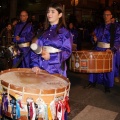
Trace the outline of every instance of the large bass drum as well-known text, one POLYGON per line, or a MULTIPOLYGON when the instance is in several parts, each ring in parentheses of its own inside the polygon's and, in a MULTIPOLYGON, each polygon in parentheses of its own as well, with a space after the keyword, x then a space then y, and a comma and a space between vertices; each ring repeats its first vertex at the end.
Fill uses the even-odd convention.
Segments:
MULTIPOLYGON (((23 68, 17 68, 13 69, 7 70, 1 72, 0 78, 1 82, 1 90, 2 88, 1 94, 2 102, 1 100, 2 111, 5 115, 14 119, 28 120, 28 119, 32 120, 39 119, 43 119, 48 120, 55 119, 56 115, 56 105, 61 105, 61 104, 66 102, 66 98, 69 94, 70 87, 70 83, 68 79, 58 74, 50 74, 44 71, 42 71, 38 74, 35 74, 31 69, 23 68)), ((64 108, 62 111, 67 109, 64 107, 64 108)))

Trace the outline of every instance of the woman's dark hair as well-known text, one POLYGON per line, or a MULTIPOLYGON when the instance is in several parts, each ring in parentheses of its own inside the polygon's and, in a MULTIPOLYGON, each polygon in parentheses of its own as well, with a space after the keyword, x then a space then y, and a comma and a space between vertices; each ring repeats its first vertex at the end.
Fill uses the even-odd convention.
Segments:
MULTIPOLYGON (((47 9, 47 13, 48 11, 50 7, 56 9, 60 15, 61 12, 62 14, 62 16, 60 17, 58 25, 56 30, 57 30, 58 33, 60 31, 58 30, 62 27, 66 27, 65 17, 64 10, 63 6, 59 3, 53 3, 49 4, 49 5, 47 9)), ((47 18, 47 14, 46 15, 45 24, 45 28, 44 26, 45 30, 49 28, 50 24, 47 18)))

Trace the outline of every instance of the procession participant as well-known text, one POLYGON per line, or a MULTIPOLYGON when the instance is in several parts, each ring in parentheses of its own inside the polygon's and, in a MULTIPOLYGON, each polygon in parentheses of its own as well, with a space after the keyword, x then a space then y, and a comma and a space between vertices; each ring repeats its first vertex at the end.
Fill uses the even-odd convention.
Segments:
POLYGON ((29 68, 30 66, 30 43, 34 35, 33 32, 33 28, 31 24, 31 23, 28 22, 28 12, 26 11, 21 11, 20 16, 20 22, 16 25, 14 33, 14 37, 13 41, 18 48, 18 50, 16 50, 17 54, 18 55, 14 58, 13 62, 13 66, 18 67, 25 68, 29 68))
POLYGON ((31 62, 32 70, 37 73, 40 72, 41 68, 43 70, 45 70, 51 74, 57 73, 62 75, 65 76, 66 76, 66 71, 67 69, 66 64, 66 60, 70 57, 72 50, 72 43, 73 41, 71 33, 67 30, 65 20, 64 10, 62 5, 58 3, 51 3, 48 7, 47 9, 45 25, 45 30, 43 34, 39 37, 37 42, 38 46, 42 48, 41 54, 36 54, 34 50, 31 54, 31 62))
POLYGON ((112 13, 111 9, 107 8, 109 9, 105 9, 103 14, 104 22, 106 23, 102 24, 94 30, 94 41, 97 42, 97 47, 96 45, 95 50, 100 51, 112 51, 114 55, 113 62, 113 68, 112 72, 103 73, 99 73, 95 74, 95 73, 89 75, 89 83, 87 87, 95 87, 96 83, 101 84, 103 84, 105 88, 105 92, 110 92, 110 88, 112 88, 114 84, 115 70, 116 70, 115 67, 115 60, 117 59, 116 56, 116 51, 120 50, 119 49, 120 43, 120 25, 114 25, 111 23, 112 13))

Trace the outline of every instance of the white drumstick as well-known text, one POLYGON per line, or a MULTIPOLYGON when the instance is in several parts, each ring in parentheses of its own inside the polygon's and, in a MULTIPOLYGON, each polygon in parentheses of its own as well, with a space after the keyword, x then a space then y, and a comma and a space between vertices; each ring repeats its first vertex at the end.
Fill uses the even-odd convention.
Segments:
POLYGON ((42 50, 42 47, 38 46, 36 43, 32 43, 30 47, 36 54, 41 54, 42 50))

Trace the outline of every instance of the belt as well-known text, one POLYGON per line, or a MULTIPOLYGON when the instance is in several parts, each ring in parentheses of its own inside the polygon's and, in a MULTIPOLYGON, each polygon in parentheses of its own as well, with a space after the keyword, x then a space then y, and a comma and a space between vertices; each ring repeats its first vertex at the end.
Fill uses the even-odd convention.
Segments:
POLYGON ((97 47, 104 48, 110 48, 110 44, 108 43, 102 42, 98 42, 97 45, 97 47))
POLYGON ((43 46, 42 49, 49 53, 54 53, 61 52, 61 50, 50 46, 43 46))
POLYGON ((30 46, 30 42, 28 42, 19 44, 18 45, 20 48, 25 47, 29 47, 30 46))
POLYGON ((32 43, 31 46, 30 46, 33 51, 37 54, 41 54, 42 52, 42 50, 44 50, 49 53, 54 53, 61 52, 61 50, 53 47, 51 46, 39 46, 35 43, 32 43))

